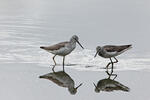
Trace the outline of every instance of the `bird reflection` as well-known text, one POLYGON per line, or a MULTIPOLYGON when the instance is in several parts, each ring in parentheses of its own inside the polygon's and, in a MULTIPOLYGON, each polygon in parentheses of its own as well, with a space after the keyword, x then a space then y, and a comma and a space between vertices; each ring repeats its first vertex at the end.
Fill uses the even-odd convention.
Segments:
POLYGON ((116 74, 112 74, 112 71, 110 74, 107 70, 106 72, 108 76, 108 78, 104 79, 98 81, 97 85, 94 84, 95 88, 95 92, 98 93, 101 91, 111 92, 115 90, 119 90, 127 92, 129 92, 130 89, 126 86, 122 84, 117 81, 115 81, 115 78, 118 76, 116 74), (111 76, 116 76, 112 79, 111 80, 111 76))
POLYGON ((63 87, 68 88, 68 91, 73 95, 77 93, 77 89, 82 85, 82 83, 76 87, 75 86, 75 82, 74 81, 66 72, 62 71, 55 72, 53 71, 54 72, 50 73, 40 76, 39 78, 42 78, 50 80, 59 86, 63 87))

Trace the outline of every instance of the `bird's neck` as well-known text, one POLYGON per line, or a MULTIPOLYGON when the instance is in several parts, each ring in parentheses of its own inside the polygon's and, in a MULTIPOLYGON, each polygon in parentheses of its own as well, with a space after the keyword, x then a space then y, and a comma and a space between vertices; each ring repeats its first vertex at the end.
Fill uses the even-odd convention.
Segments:
POLYGON ((76 42, 71 42, 70 45, 73 49, 76 47, 76 42))
POLYGON ((76 43, 76 40, 74 39, 70 39, 71 44, 72 43, 76 43))
POLYGON ((75 45, 76 47, 76 41, 72 39, 71 41, 70 39, 70 45, 74 47, 75 45))

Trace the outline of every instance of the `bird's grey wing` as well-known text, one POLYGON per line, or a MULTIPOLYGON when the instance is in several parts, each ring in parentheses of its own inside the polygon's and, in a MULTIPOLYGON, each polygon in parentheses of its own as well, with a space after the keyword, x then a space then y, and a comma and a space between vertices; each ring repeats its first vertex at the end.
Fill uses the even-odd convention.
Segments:
POLYGON ((118 88, 116 89, 120 90, 125 91, 130 91, 130 88, 116 81, 115 83, 118 88))
POLYGON ((45 50, 52 50, 50 51, 61 49, 59 48, 65 47, 66 44, 70 42, 62 42, 51 46, 43 47, 45 46, 41 47, 39 47, 45 50))
POLYGON ((132 45, 126 45, 118 46, 110 45, 106 45, 108 46, 104 46, 104 49, 108 52, 120 52, 130 47, 132 45))
POLYGON ((47 79, 53 82, 59 86, 64 87, 66 87, 63 82, 64 81, 61 81, 59 76, 57 76, 57 71, 55 75, 55 73, 50 73, 40 76, 39 78, 47 79))

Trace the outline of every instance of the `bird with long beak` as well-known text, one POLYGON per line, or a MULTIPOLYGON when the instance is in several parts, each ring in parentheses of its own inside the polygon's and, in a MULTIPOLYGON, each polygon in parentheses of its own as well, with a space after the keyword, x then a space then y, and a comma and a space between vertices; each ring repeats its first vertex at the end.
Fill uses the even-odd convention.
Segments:
POLYGON ((111 92, 115 90, 119 90, 123 91, 128 92, 131 90, 126 86, 117 81, 110 79, 101 79, 103 80, 98 80, 100 81, 96 84, 98 85, 96 85, 93 83, 95 87, 95 92, 98 93, 101 91, 111 92))
POLYGON ((108 73, 108 78, 102 79, 98 81, 97 85, 93 83, 95 88, 95 92, 97 93, 101 92, 99 91, 111 92, 115 90, 119 90, 123 91, 128 92, 130 91, 129 87, 126 86, 117 81, 114 80, 116 77, 112 79, 111 80, 111 76, 117 75, 115 74, 111 73, 109 74, 106 70, 107 75, 108 73))
MULTIPOLYGON (((56 63, 55 59, 56 55, 63 56, 63 72, 64 70, 64 66, 65 56, 71 53, 76 47, 76 43, 78 43, 81 47, 82 48, 84 49, 84 47, 80 44, 78 36, 74 35, 73 35, 70 40, 70 41, 63 42, 50 46, 41 46, 40 48, 45 50, 53 54, 54 54, 53 59, 55 65, 56 65, 56 63)), ((55 66, 52 68, 54 69, 55 66)))
POLYGON ((107 71, 108 69, 108 67, 111 63, 112 65, 112 70, 113 68, 113 64, 118 62, 118 59, 117 61, 116 56, 117 56, 121 54, 131 48, 132 48, 132 45, 123 45, 119 46, 111 45, 107 45, 105 46, 101 46, 103 47, 97 46, 96 49, 96 53, 94 57, 96 57, 98 53, 98 55, 104 58, 109 58, 111 62, 108 63, 106 67, 107 71), (116 61, 114 63, 112 60, 113 57, 116 61))
POLYGON ((77 89, 82 85, 82 83, 77 86, 76 88, 75 86, 75 82, 74 81, 66 72, 62 71, 58 71, 58 72, 49 73, 41 76, 39 78, 47 79, 50 80, 59 86, 68 88, 68 91, 71 92, 69 93, 73 95, 77 93, 77 89))

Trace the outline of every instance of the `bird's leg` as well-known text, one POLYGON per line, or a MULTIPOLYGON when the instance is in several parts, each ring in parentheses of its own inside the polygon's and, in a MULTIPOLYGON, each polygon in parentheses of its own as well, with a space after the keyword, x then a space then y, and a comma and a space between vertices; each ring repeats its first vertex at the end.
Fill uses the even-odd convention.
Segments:
POLYGON ((112 76, 116 76, 112 79, 114 80, 117 76, 117 74, 112 74, 112 76))
POLYGON ((54 70, 55 66, 54 64, 52 70, 54 73, 55 71, 54 70))
POLYGON ((111 76, 113 72, 113 67, 114 63, 111 58, 110 59, 112 65, 111 76))
POLYGON ((54 58, 57 56, 55 55, 54 54, 53 59, 55 65, 54 64, 52 70, 54 73, 54 69, 56 65, 55 59, 54 58))
POLYGON ((54 68, 56 65, 56 63, 54 58, 57 56, 55 54, 53 57, 54 65, 55 63, 54 68))
POLYGON ((113 67, 114 63, 116 63, 119 61, 114 57, 116 61, 114 62, 113 62, 111 58, 110 58, 112 66, 111 72, 111 76, 116 76, 112 79, 114 80, 117 76, 117 74, 113 74, 113 69, 114 65, 113 67))
POLYGON ((117 76, 117 74, 113 74, 111 70, 111 72, 110 74, 107 70, 106 72, 109 77, 108 78, 109 80, 111 76, 116 76, 112 79, 114 80, 117 76))
POLYGON ((112 63, 117 63, 118 61, 115 57, 114 58, 116 61, 112 63))
POLYGON ((64 70, 65 72, 64 67, 65 56, 63 56, 63 72, 64 70))
MULTIPOLYGON (((111 63, 113 62, 109 62, 106 67, 108 73, 108 68, 110 64, 113 64, 111 63)), ((112 61, 111 58, 109 59, 112 61)))
POLYGON ((111 58, 110 59, 111 63, 110 62, 107 66, 109 65, 112 64, 112 72, 110 73, 113 73, 113 67, 115 66, 113 66, 115 62, 116 64, 118 61, 115 57, 113 58, 117 61, 113 62, 111 58))
POLYGON ((109 77, 107 78, 110 79, 111 75, 108 71, 108 69, 106 72, 109 77))
POLYGON ((113 81, 117 76, 117 74, 113 74, 113 68, 109 77, 112 76, 114 76, 113 81))
POLYGON ((108 68, 111 63, 112 62, 109 62, 106 67, 106 68, 108 72, 108 68))
POLYGON ((108 68, 111 63, 112 62, 109 62, 106 67, 107 71, 105 72, 108 72, 108 68))
POLYGON ((117 74, 113 74, 112 71, 110 74, 107 70, 106 72, 109 77, 108 78, 109 80, 111 76, 116 76, 112 79, 114 80, 117 76, 117 74))
MULTIPOLYGON (((112 63, 118 63, 118 61, 114 56, 114 58, 116 61, 112 63)), ((113 74, 111 75, 115 76, 113 80, 117 77, 117 74, 113 74)))

